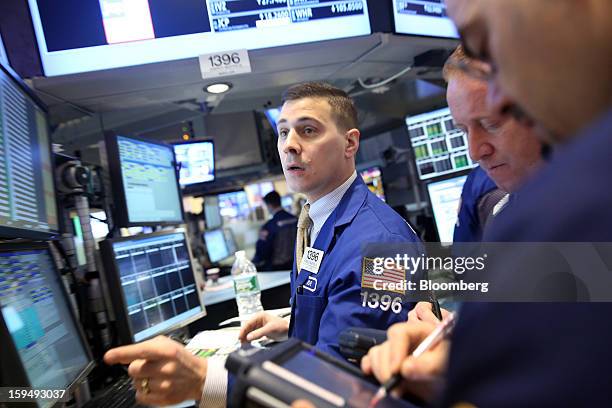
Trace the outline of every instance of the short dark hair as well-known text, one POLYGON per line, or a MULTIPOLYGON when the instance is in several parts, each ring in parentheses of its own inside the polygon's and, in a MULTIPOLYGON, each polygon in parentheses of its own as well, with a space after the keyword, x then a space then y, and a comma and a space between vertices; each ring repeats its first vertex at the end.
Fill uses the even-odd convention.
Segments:
POLYGON ((269 206, 274 207, 280 207, 281 205, 281 198, 278 192, 274 191, 271 191, 263 197, 264 202, 269 206))
POLYGON ((285 91, 282 96, 282 105, 288 101, 293 101, 306 98, 322 98, 326 99, 332 109, 332 114, 338 127, 342 130, 349 130, 358 127, 358 122, 357 111, 354 102, 346 92, 329 84, 321 82, 308 82, 292 86, 285 91))

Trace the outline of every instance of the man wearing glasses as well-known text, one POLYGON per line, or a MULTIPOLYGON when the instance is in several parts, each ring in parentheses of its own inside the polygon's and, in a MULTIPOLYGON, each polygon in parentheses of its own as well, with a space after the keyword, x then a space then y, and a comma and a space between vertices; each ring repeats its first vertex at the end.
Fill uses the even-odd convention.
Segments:
MULTIPOLYGON (((534 121, 547 129, 540 134, 547 141, 558 145, 548 164, 520 189, 520 198, 496 219, 485 234, 485 240, 525 242, 612 242, 612 191, 609 178, 612 172, 612 3, 608 0, 446 0, 449 15, 457 25, 465 51, 474 63, 460 65, 465 72, 488 82, 487 104, 492 112, 511 114, 523 121, 534 121)), ((547 406, 608 406, 612 398, 612 389, 609 385, 609 368, 612 363, 612 327, 600 318, 612 315, 612 303, 491 303, 464 305, 451 342, 444 341, 418 358, 405 358, 433 329, 426 322, 391 327, 386 358, 366 361, 366 369, 379 373, 382 379, 398 371, 415 386, 428 391, 431 398, 441 397, 441 406, 547 406), (440 394, 437 387, 443 381, 446 385, 440 394)))

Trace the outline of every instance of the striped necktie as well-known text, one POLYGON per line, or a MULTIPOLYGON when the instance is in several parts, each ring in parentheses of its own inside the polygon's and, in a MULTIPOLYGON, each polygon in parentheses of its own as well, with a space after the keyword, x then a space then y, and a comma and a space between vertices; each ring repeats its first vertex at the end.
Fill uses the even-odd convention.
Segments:
POLYGON ((309 212, 310 204, 306 203, 303 207, 300 213, 297 226, 296 253, 296 270, 299 274, 302 259, 305 249, 309 246, 310 242, 310 231, 313 224, 312 220, 309 216, 309 212))

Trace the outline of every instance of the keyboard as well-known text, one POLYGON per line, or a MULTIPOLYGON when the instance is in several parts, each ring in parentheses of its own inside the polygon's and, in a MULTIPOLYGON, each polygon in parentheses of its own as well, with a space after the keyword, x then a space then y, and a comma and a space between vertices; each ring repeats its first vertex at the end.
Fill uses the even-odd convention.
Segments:
POLYGON ((137 404, 135 397, 136 390, 133 387, 131 378, 127 376, 121 378, 105 390, 98 396, 92 399, 85 404, 82 408, 129 408, 144 407, 137 404))

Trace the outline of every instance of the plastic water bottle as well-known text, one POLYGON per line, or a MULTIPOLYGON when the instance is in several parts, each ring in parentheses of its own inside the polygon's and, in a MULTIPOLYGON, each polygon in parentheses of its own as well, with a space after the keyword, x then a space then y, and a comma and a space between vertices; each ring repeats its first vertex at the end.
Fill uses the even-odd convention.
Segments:
POLYGON ((264 310, 261 304, 261 292, 259 282, 257 276, 257 270, 255 266, 251 261, 247 259, 245 251, 237 251, 235 254, 235 261, 232 267, 232 273, 234 286, 239 314, 241 318, 264 310))

